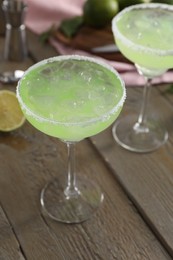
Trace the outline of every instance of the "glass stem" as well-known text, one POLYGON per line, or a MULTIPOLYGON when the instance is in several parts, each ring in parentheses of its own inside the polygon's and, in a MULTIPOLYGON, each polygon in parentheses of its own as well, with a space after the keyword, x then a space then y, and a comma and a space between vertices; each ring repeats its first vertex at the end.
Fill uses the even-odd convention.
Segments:
POLYGON ((65 195, 68 197, 76 196, 79 195, 80 191, 79 191, 77 186, 76 183, 76 151, 75 153, 76 143, 74 142, 66 142, 68 151, 68 173, 67 186, 65 190, 65 195))
POLYGON ((138 119, 138 123, 140 124, 144 124, 146 118, 146 114, 148 102, 150 93, 151 85, 151 83, 152 79, 146 78, 146 83, 144 87, 143 96, 142 104, 140 113, 138 119))
POLYGON ((152 78, 146 78, 146 83, 144 87, 143 94, 142 104, 140 112, 138 118, 138 120, 134 127, 135 130, 141 132, 148 132, 149 130, 147 126, 146 127, 147 110, 148 102, 150 94, 151 86, 151 84, 152 78))

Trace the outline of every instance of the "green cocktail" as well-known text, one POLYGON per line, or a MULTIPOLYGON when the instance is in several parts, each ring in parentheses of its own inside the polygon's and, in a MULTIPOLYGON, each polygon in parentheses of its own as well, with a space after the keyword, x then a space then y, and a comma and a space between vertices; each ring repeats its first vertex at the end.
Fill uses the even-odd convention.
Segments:
POLYGON ((36 128, 45 133, 52 136, 57 137, 66 141, 78 141, 92 135, 96 134, 109 126, 116 118, 120 112, 123 104, 124 96, 124 90, 122 86, 123 85, 117 73, 113 70, 104 65, 95 62, 91 59, 82 59, 76 56, 69 57, 65 57, 53 58, 42 62, 30 68, 25 74, 19 85, 18 97, 27 118, 36 128))
POLYGON ((41 204, 48 215, 57 220, 69 223, 80 222, 86 220, 97 207, 103 199, 103 195, 97 186, 93 183, 86 180, 82 181, 78 180, 78 185, 76 185, 74 162, 74 146, 76 142, 100 132, 109 126, 118 116, 122 108, 125 98, 125 91, 124 84, 116 71, 111 67, 92 58, 88 58, 83 56, 72 55, 70 56, 60 56, 44 60, 29 68, 19 82, 17 89, 17 96, 22 109, 28 120, 34 127, 47 134, 58 138, 66 142, 68 147, 69 163, 67 180, 63 180, 59 179, 50 183, 43 190, 41 194, 41 204), (52 200, 57 201, 56 205, 52 205, 52 200))
POLYGON ((129 8, 122 13, 119 17, 113 21, 113 29, 115 37, 116 42, 119 48, 124 55, 130 60, 139 66, 146 69, 151 70, 158 70, 158 75, 167 70, 168 69, 173 67, 173 61, 172 57, 173 53, 173 26, 172 28, 173 20, 173 6, 160 4, 144 4, 142 8, 138 8, 139 5, 133 8, 129 8))
POLYGON ((131 116, 116 124, 113 129, 114 138, 125 148, 137 152, 148 152, 156 149, 166 142, 168 135, 166 129, 158 123, 148 118, 147 111, 147 106, 151 81, 151 79, 162 74, 169 69, 173 67, 173 6, 164 4, 154 3, 144 4, 134 5, 126 8, 115 17, 112 22, 112 29, 115 40, 122 54, 135 64, 138 71, 146 78, 147 82, 143 94, 143 100, 140 114, 137 120, 136 116, 131 116))

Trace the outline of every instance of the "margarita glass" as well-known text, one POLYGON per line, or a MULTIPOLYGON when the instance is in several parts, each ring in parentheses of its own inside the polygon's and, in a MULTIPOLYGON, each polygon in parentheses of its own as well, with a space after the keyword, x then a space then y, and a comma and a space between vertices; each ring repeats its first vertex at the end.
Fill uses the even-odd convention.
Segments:
POLYGON ((41 61, 28 69, 19 83, 17 87, 17 96, 22 109, 28 120, 34 127, 46 134, 60 139, 67 144, 68 150, 68 166, 67 173, 62 176, 58 175, 56 179, 47 184, 43 189, 41 193, 41 201, 42 209, 52 218, 59 221, 67 223, 76 223, 81 222, 89 218, 98 207, 103 199, 103 194, 94 182, 80 177, 76 178, 75 163, 75 144, 83 139, 99 133, 108 127, 118 116, 122 108, 126 94, 124 84, 119 75, 113 68, 92 58, 88 58, 84 56, 71 55, 69 56, 60 56, 41 61))
POLYGON ((146 84, 143 91, 143 96, 141 110, 139 115, 133 115, 125 117, 115 123, 112 130, 114 138, 120 145, 129 150, 137 152, 149 152, 156 149, 165 143, 168 137, 168 133, 162 124, 160 124, 159 120, 154 119, 150 119, 147 110, 149 99, 149 95, 151 87, 151 81, 154 77, 159 76, 166 72, 168 69, 173 68, 173 6, 164 4, 151 3, 149 4, 144 4, 134 5, 126 8, 113 18, 112 23, 112 29, 117 45, 124 56, 126 56, 130 61, 134 62, 139 73, 144 76, 146 80, 146 84))

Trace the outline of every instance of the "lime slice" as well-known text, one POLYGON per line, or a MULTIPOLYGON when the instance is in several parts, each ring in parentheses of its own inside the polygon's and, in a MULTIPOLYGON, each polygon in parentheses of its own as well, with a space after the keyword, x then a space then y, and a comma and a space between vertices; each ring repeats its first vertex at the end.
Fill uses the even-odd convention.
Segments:
POLYGON ((16 96, 14 92, 7 90, 1 90, 0 93, 0 131, 8 132, 16 129, 23 125, 25 118, 22 112, 16 96))

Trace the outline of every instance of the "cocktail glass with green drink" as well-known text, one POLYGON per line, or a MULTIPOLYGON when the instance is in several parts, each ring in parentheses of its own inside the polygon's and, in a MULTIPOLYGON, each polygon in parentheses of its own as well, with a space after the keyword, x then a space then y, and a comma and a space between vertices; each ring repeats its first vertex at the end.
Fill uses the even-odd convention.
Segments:
POLYGON ((159 76, 166 72, 168 69, 173 68, 173 6, 164 4, 151 3, 149 4, 144 4, 134 5, 126 8, 113 18, 112 23, 112 30, 117 45, 124 56, 134 63, 139 73, 143 75, 147 81, 143 91, 143 96, 141 109, 139 115, 131 115, 121 119, 122 120, 116 122, 112 130, 114 138, 120 145, 129 150, 137 152, 149 152, 155 150, 165 143, 168 137, 168 133, 162 124, 160 124, 159 120, 149 119, 147 110, 149 99, 149 94, 151 87, 151 81, 154 77, 159 76))
POLYGON ((63 177, 57 174, 57 178, 46 185, 41 192, 41 204, 44 211, 52 218, 59 221, 67 223, 77 223, 88 219, 99 206, 103 199, 103 194, 100 189, 94 182, 83 177, 76 177, 75 160, 75 144, 83 139, 99 133, 111 125, 118 116, 122 108, 126 94, 124 84, 119 75, 113 68, 95 59, 83 56, 72 55, 68 56, 60 56, 41 61, 28 69, 19 83, 17 89, 17 96, 22 109, 28 120, 34 127, 46 134, 60 139, 67 144, 68 150, 68 166, 67 173, 63 177))

